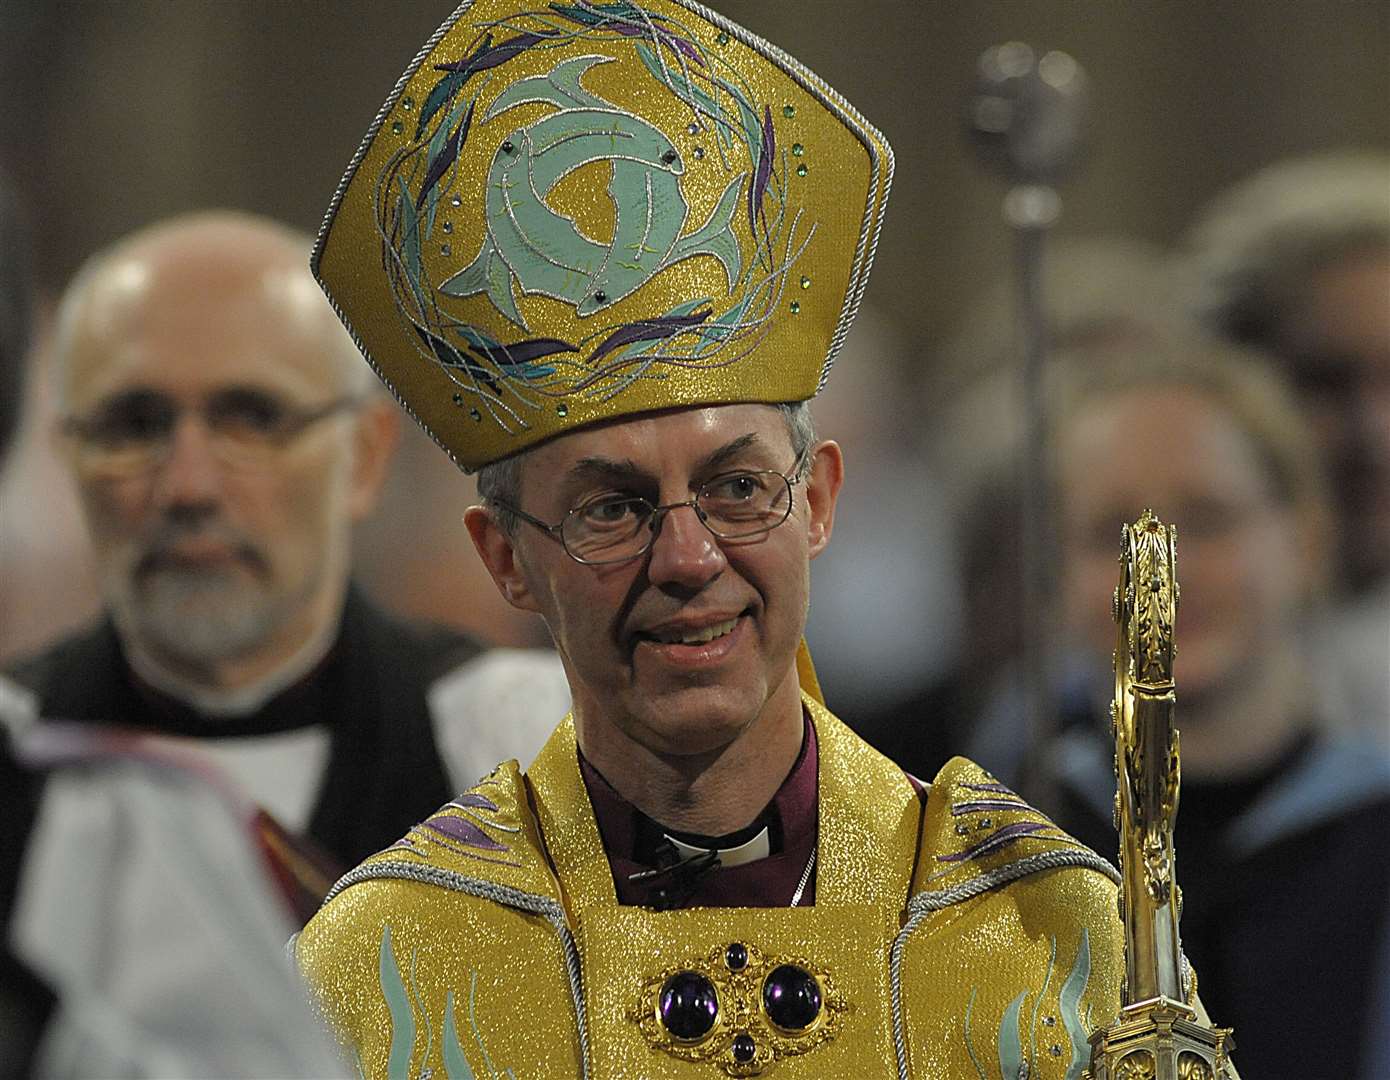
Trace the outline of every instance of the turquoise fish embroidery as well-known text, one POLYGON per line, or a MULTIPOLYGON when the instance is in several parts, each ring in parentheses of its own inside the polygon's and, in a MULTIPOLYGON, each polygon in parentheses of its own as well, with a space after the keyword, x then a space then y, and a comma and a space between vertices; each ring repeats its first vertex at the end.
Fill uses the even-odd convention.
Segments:
POLYGON ((484 292, 497 310, 523 329, 529 329, 516 304, 513 281, 527 294, 543 294, 572 305, 580 316, 589 316, 624 298, 667 267, 696 255, 709 254, 721 262, 730 290, 742 272, 742 256, 731 226, 746 173, 731 179, 706 223, 682 237, 689 210, 678 180, 686 171, 683 159, 668 137, 655 127, 582 88, 583 72, 612 58, 588 55, 561 62, 549 74, 520 80, 497 97, 483 122, 490 121, 519 105, 542 102, 559 110, 534 123, 514 130, 499 144, 488 172, 486 198, 487 234, 473 262, 438 286, 444 294, 460 298, 484 292), (616 213, 613 240, 605 245, 584 235, 573 219, 550 208, 545 199, 563 178, 587 163, 611 162, 608 192, 616 213))

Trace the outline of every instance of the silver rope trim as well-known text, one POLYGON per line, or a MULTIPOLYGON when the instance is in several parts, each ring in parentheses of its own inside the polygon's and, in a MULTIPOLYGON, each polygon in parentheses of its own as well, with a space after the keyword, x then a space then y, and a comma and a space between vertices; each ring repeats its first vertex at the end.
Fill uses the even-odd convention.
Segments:
POLYGON ((931 914, 975 897, 1025 876, 1046 870, 1075 867, 1096 870, 1118 885, 1122 882, 1119 873, 1107 860, 1088 849, 1061 849, 1038 853, 986 872, 962 884, 943 890, 919 893, 910 900, 907 907, 909 918, 894 940, 890 950, 890 976, 893 1034, 899 1080, 909 1080, 901 1001, 901 972, 902 954, 908 938, 931 914))
POLYGON ((580 958, 561 903, 553 899, 436 867, 401 861, 385 861, 360 865, 340 878, 324 899, 324 905, 351 885, 370 880, 410 880, 489 900, 499 904, 542 916, 552 925, 561 941, 576 1018, 581 1054, 581 1078, 589 1077, 590 1061, 586 1011, 583 995, 580 958))

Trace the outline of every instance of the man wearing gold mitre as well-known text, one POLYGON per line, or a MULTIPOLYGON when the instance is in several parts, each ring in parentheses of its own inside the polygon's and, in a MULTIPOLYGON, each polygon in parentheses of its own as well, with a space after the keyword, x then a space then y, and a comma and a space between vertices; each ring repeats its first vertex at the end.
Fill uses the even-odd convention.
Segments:
POLYGON ((815 437, 807 402, 823 385, 864 290, 893 169, 890 146, 840 95, 786 53, 690 0, 545 3, 477 0, 450 17, 397 84, 337 192, 313 267, 368 360, 410 413, 463 470, 477 470, 483 501, 464 522, 499 590, 514 606, 543 616, 565 665, 574 704, 527 773, 509 761, 343 878, 296 942, 297 963, 363 1075, 398 1077, 986 1077, 1078 1079, 1089 1060, 1088 1034, 1118 1013, 1123 962, 1113 869, 976 766, 957 757, 927 786, 870 749, 824 706, 803 641, 811 560, 829 543, 844 466, 838 444, 815 437))

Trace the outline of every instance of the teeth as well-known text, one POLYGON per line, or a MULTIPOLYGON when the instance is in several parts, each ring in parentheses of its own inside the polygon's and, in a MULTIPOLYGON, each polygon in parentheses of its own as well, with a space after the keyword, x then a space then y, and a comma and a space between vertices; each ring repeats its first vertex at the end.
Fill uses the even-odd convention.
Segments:
POLYGON ((729 633, 733 630, 738 620, 738 616, 727 621, 697 630, 682 632, 653 633, 653 638, 662 643, 676 643, 690 645, 703 644, 729 633))

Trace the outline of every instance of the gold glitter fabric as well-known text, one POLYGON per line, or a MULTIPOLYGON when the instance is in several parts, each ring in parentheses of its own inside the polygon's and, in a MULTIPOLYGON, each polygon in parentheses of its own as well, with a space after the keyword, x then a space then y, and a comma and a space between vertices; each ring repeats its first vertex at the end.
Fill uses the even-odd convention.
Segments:
POLYGON ((884 137, 820 78, 780 50, 692 0, 624 0, 527 5, 516 0, 475 0, 457 9, 405 72, 366 136, 332 203, 312 260, 315 273, 366 357, 407 410, 460 465, 471 470, 551 436, 614 417, 682 405, 805 400, 818 392, 854 315, 868 277, 892 174, 893 156, 884 137))
POLYGON ((1089 1035, 1118 1016, 1124 964, 1115 870, 974 764, 956 757, 944 767, 931 787, 905 927, 898 940, 901 987, 900 1021, 905 1043, 901 1075, 916 1077, 1017 1077, 1080 1080, 1089 1060, 1089 1035))
POLYGON ((807 694, 803 703, 817 726, 819 749, 816 903, 804 908, 650 910, 619 905, 579 770, 573 725, 563 721, 525 778, 511 762, 347 876, 299 938, 296 955, 322 1010, 367 1076, 561 1078, 882 1077, 1080 1080, 1091 1032, 1117 1014, 1123 965, 1115 888, 1098 857, 1082 848, 976 766, 956 758, 938 776, 924 805, 903 776, 807 694), (777 1009, 776 989, 798 984, 813 1013, 790 1017, 777 1009), (703 1030, 682 1029, 676 1003, 709 1005, 703 1030))

